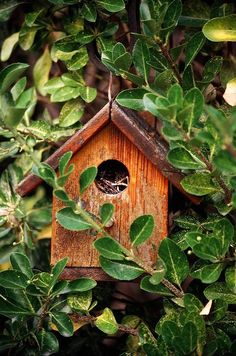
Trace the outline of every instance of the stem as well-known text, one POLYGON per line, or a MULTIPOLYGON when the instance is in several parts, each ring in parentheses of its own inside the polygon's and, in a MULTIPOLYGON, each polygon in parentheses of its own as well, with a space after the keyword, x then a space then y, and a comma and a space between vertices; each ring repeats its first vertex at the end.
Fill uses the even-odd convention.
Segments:
MULTIPOLYGON (((129 252, 129 254, 127 258, 126 259, 132 261, 145 270, 148 274, 153 275, 156 271, 151 267, 145 264, 145 262, 138 257, 134 255, 132 254, 134 253, 129 252)), ((164 286, 168 288, 176 297, 181 298, 185 295, 184 294, 183 291, 178 289, 177 287, 167 280, 163 278, 161 282, 164 286)))
MULTIPOLYGON (((81 209, 80 203, 76 205, 76 209, 75 212, 79 213, 87 223, 89 223, 97 232, 102 234, 103 235, 107 235, 107 233, 105 229, 104 230, 103 225, 98 222, 97 222, 93 219, 89 213, 82 208, 81 209)), ((73 199, 72 202, 74 202, 73 199)))
POLYGON ((178 69, 169 51, 167 46, 159 39, 161 38, 156 38, 156 41, 159 46, 162 53, 167 60, 170 65, 175 76, 181 86, 183 85, 183 81, 178 69))

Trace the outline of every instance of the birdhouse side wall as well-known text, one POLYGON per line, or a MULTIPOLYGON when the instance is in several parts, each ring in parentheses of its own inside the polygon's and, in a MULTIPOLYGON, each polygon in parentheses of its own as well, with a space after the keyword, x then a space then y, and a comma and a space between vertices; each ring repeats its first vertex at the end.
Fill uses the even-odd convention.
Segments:
MULTIPOLYGON (((152 214, 155 220, 155 228, 151 238, 147 242, 137 249, 136 253, 143 259, 151 265, 155 263, 159 243, 167 234, 168 181, 158 170, 136 147, 126 136, 119 131, 113 123, 110 123, 86 143, 73 157, 70 162, 75 165, 75 169, 69 178, 66 184, 66 189, 70 197, 74 199, 79 199, 79 177, 82 171, 88 167, 93 165, 98 166, 104 161, 113 159, 122 162, 127 168, 129 172, 129 183, 127 189, 116 195, 105 194, 99 190, 94 182, 83 195, 83 203, 87 210, 96 215, 99 213, 99 206, 106 202, 109 202, 115 205, 114 224, 109 228, 107 228, 108 235, 113 237, 128 249, 130 247, 129 230, 131 223, 139 216, 145 214, 152 214)), ((63 207, 62 202, 53 197, 53 225, 52 244, 51 263, 55 264, 60 258, 69 257, 68 267, 99 267, 99 260, 97 251, 93 248, 92 244, 96 237, 89 232, 75 232, 67 230, 60 226, 56 220, 56 212, 63 207)))

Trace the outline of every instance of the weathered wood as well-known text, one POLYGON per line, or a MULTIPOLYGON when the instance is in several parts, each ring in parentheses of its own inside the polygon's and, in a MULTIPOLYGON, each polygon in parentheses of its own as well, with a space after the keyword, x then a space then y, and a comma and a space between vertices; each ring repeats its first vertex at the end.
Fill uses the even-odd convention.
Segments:
MULTIPOLYGON (((91 212, 97 216, 99 212, 99 206, 106 202, 114 203, 115 207, 114 223, 113 226, 107 229, 108 233, 115 238, 123 245, 128 248, 130 247, 129 234, 129 228, 133 220, 139 216, 145 214, 149 214, 153 215, 156 223, 155 229, 151 239, 145 244, 137 249, 138 255, 150 264, 154 264, 157 256, 157 250, 160 240, 167 235, 167 215, 168 193, 168 180, 160 173, 156 167, 113 123, 109 123, 73 156, 70 163, 74 163, 76 168, 69 178, 66 184, 66 189, 70 197, 74 199, 78 199, 79 183, 79 176, 84 169, 93 165, 97 166, 104 161, 111 159, 116 159, 123 163, 129 171, 130 179, 127 189, 121 193, 114 195, 108 195, 100 191, 94 182, 88 189, 83 196, 85 207, 91 212)), ((64 257, 69 257, 68 267, 99 267, 98 254, 92 246, 93 242, 96 238, 88 232, 75 232, 66 230, 57 223, 56 218, 56 212, 63 206, 61 201, 58 201, 54 196, 53 205, 53 228, 51 261, 53 265, 60 259, 64 257)))
MULTIPOLYGON (((60 158, 64 153, 68 151, 72 151, 74 155, 88 140, 92 138, 92 136, 98 132, 108 123, 109 119, 109 103, 103 109, 98 112, 95 116, 84 125, 82 129, 77 132, 69 139, 57 150, 45 161, 47 163, 55 169, 58 167, 58 163, 60 158)), ((21 196, 25 196, 38 186, 42 181, 41 179, 33 174, 29 174, 17 187, 17 191, 21 196)))
POLYGON ((194 203, 198 204, 202 201, 199 198, 186 193, 179 182, 186 176, 169 164, 166 157, 168 152, 168 145, 161 136, 157 133, 154 135, 153 131, 145 121, 138 115, 136 115, 133 111, 126 109, 120 108, 115 102, 112 107, 111 120, 124 135, 144 154, 171 183, 176 187, 194 203))
POLYGON ((97 281, 115 281, 115 279, 114 279, 105 273, 101 268, 91 267, 86 268, 86 267, 79 268, 77 267, 66 267, 60 277, 61 279, 70 280, 74 280, 78 278, 86 276, 86 277, 91 278, 97 281))

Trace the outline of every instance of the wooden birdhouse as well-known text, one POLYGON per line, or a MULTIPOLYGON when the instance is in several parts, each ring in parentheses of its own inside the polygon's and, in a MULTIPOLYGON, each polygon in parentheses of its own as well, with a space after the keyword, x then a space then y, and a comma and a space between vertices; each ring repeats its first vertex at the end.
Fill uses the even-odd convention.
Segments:
MULTIPOLYGON (((84 203, 88 211, 98 216, 99 206, 106 202, 114 203, 115 209, 114 219, 111 226, 107 228, 108 233, 119 241, 124 247, 129 247, 129 228, 133 220, 144 214, 150 214, 154 216, 155 222, 155 229, 150 240, 138 249, 140 257, 146 261, 155 261, 159 243, 167 234, 168 204, 168 179, 172 182, 181 190, 180 181, 183 177, 181 173, 175 172, 166 159, 167 145, 146 123, 144 119, 132 111, 121 108, 114 102, 111 109, 109 103, 79 131, 59 148, 46 162, 56 170, 59 158, 67 151, 73 151, 73 156, 70 162, 75 164, 75 169, 66 183, 66 189, 71 198, 78 199, 79 185, 79 176, 88 166, 95 166, 99 169, 94 183, 89 187, 83 196, 84 203)), ((93 248, 92 244, 96 237, 85 231, 75 232, 64 229, 56 220, 56 212, 63 207, 63 203, 54 197, 53 202, 51 255, 52 266, 61 258, 69 257, 68 265, 64 273, 64 278, 73 279, 82 276, 89 276, 99 280, 110 280, 111 278, 104 273, 99 266, 98 252, 93 248)), ((18 186, 18 191, 22 196, 28 193, 40 183, 40 179, 31 174, 18 186)))

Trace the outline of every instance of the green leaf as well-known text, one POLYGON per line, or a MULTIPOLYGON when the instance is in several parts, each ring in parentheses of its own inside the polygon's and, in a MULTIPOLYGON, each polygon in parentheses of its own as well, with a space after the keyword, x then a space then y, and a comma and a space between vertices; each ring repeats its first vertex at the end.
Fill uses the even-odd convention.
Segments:
POLYGON ((80 176, 79 180, 80 186, 80 194, 84 194, 83 193, 94 181, 97 175, 97 168, 96 166, 92 166, 84 170, 80 176))
POLYGON ((226 283, 221 282, 217 282, 209 286, 205 289, 204 294, 208 300, 212 300, 221 299, 230 304, 235 304, 236 302, 236 294, 231 291, 227 286, 226 283))
POLYGON ((24 78, 19 79, 16 83, 11 89, 11 93, 14 101, 18 101, 17 100, 23 92, 25 89, 27 81, 26 77, 22 77, 24 78))
POLYGON ((55 283, 56 283, 64 269, 65 268, 68 261, 68 259, 67 257, 58 261, 54 266, 51 271, 51 275, 53 276, 51 283, 51 287, 53 287, 55 283))
POLYGON ((166 273, 166 266, 164 262, 161 258, 158 258, 156 265, 155 271, 153 275, 151 276, 149 280, 151 284, 156 285, 160 284, 166 273))
POLYGON ((85 19, 86 20, 90 22, 95 22, 97 17, 97 12, 96 7, 94 3, 84 3, 82 8, 81 13, 82 15, 85 19))
POLYGON ((84 113, 84 106, 83 102, 79 99, 75 99, 73 100, 67 101, 63 106, 60 113, 59 118, 59 123, 60 127, 68 127, 75 124, 76 123, 80 120, 84 113))
POLYGON ((29 279, 33 276, 33 274, 30 262, 27 256, 21 253, 16 252, 10 255, 10 261, 13 268, 13 269, 21 272, 26 275, 29 279))
POLYGON ((48 47, 46 47, 43 53, 39 58, 35 64, 34 68, 33 69, 33 76, 35 85, 40 94, 44 96, 47 92, 44 86, 48 81, 51 68, 52 62, 48 47))
POLYGON ((125 90, 118 94, 116 101, 122 106, 124 106, 135 110, 140 111, 144 110, 143 98, 146 93, 149 93, 144 89, 134 88, 136 89, 129 89, 125 90))
POLYGON ((167 345, 172 348, 173 347, 176 345, 175 341, 178 335, 180 335, 181 332, 179 327, 178 327, 177 323, 171 320, 167 320, 163 322, 161 326, 161 335, 167 345))
POLYGON ((126 251, 117 241, 110 237, 104 237, 97 239, 93 244, 94 246, 102 256, 108 259, 113 260, 124 260, 125 258, 125 253, 126 251))
POLYGON ((2 62, 7 61, 10 57, 15 47, 18 42, 19 36, 19 32, 15 32, 17 33, 14 33, 5 39, 3 42, 1 50, 1 60, 2 62))
POLYGON ((235 14, 227 16, 214 18, 208 21, 203 27, 202 31, 206 38, 211 41, 216 42, 232 41, 236 41, 236 16, 235 14))
POLYGON ((68 337, 73 335, 73 324, 71 320, 67 314, 63 312, 51 312, 51 317, 52 321, 56 326, 60 334, 65 337, 68 337))
POLYGON ((178 350, 184 355, 189 355, 196 349, 198 340, 198 331, 194 323, 192 322, 187 322, 184 326, 181 332, 181 335, 176 335, 176 337, 175 342, 178 350))
POLYGON ((227 269, 225 271, 225 278, 226 284, 229 290, 236 294, 236 265, 232 265, 234 266, 227 267, 227 269))
POLYGON ((83 89, 82 86, 78 85, 77 87, 65 86, 62 87, 53 92, 51 96, 51 102, 62 102, 77 98, 78 97, 80 96, 83 89))
POLYGON ((186 278, 189 272, 189 267, 187 259, 184 253, 177 244, 168 238, 167 238, 163 240, 162 241, 159 248, 158 254, 165 264, 167 269, 166 274, 166 279, 180 286, 181 282, 186 278))
POLYGON ((32 46, 34 42, 34 40, 38 30, 38 27, 28 27, 25 23, 21 28, 20 32, 19 33, 19 44, 21 48, 25 51, 29 50, 32 46))
POLYGON ((0 6, 0 22, 5 22, 10 18, 11 14, 15 9, 19 4, 20 6, 20 2, 19 2, 15 0, 10 0, 8 1, 4 0, 6 1, 1 1, 0 6))
POLYGON ((98 0, 97 3, 99 5, 103 8, 110 12, 118 12, 124 9, 125 8, 125 4, 123 0, 98 0))
POLYGON ((208 194, 212 194, 217 192, 221 189, 213 182, 211 175, 208 173, 202 173, 198 172, 200 173, 195 173, 186 177, 182 179, 181 184, 185 191, 191 194, 198 196, 203 196, 208 194))
POLYGON ((183 104, 183 92, 182 88, 179 84, 175 83, 177 84, 172 85, 168 91, 168 99, 171 105, 172 104, 176 104, 177 108, 180 109, 182 108, 183 104))
POLYGON ((187 44, 185 52, 185 68, 189 66, 192 62, 203 46, 205 42, 205 39, 203 34, 201 33, 203 32, 197 32, 191 37, 187 44))
POLYGON ((60 210, 56 213, 56 217, 60 225, 66 229, 73 231, 81 231, 85 230, 90 229, 93 227, 83 219, 80 215, 75 213, 70 207, 67 207, 60 210))
POLYGON ((150 55, 149 50, 147 44, 139 39, 135 42, 135 45, 133 49, 133 54, 132 52, 134 64, 139 74, 144 77, 146 83, 148 83, 150 67, 149 60, 150 62, 150 55))
POLYGON ((1 294, 0 297, 0 314, 5 316, 8 318, 15 318, 18 316, 23 316, 32 315, 32 310, 27 310, 23 308, 22 308, 18 305, 16 305, 9 301, 4 297, 1 294))
POLYGON ((27 128, 32 135, 35 136, 40 139, 47 139, 49 136, 52 129, 50 125, 47 121, 41 120, 36 120, 38 121, 33 121, 29 127, 27 127, 27 128))
POLYGON ((220 150, 216 155, 213 160, 215 165, 221 172, 226 174, 229 175, 236 175, 236 160, 229 152, 224 150, 220 150))
POLYGON ((211 264, 205 261, 199 260, 192 266, 191 274, 190 272, 191 277, 200 279, 203 283, 213 283, 217 281, 224 267, 222 263, 213 263, 211 264))
POLYGON ((28 64, 20 63, 13 63, 3 69, 0 73, 0 92, 1 94, 7 91, 12 84, 20 77, 29 66, 28 64))
POLYGON ((86 312, 84 311, 88 312, 92 302, 92 294, 91 290, 83 292, 78 293, 78 292, 74 295, 69 295, 67 298, 67 303, 72 310, 76 312, 82 312, 80 311, 86 312))
POLYGON ((152 216, 150 215, 143 215, 135 219, 131 225, 129 235, 133 246, 137 246, 145 242, 151 235, 153 231, 154 227, 154 220, 152 216))
POLYGON ((43 13, 44 15, 45 9, 43 8, 40 9, 26 14, 25 18, 25 22, 27 26, 32 27, 35 23, 38 18, 38 17, 42 17, 43 13))
POLYGON ((114 209, 115 211, 114 205, 110 203, 105 203, 101 206, 100 207, 99 212, 101 221, 104 226, 106 226, 108 222, 109 223, 112 218, 114 214, 114 209))
POLYGON ((203 112, 204 98, 201 92, 198 88, 193 88, 187 92, 184 99, 184 103, 187 107, 188 104, 191 105, 191 111, 189 114, 187 122, 188 132, 190 133, 192 126, 194 126, 199 123, 199 120, 203 112))
POLYGON ((67 151, 69 152, 64 153, 60 159, 59 162, 59 166, 58 166, 60 174, 60 175, 64 175, 66 172, 66 168, 69 162, 72 157, 73 153, 72 151, 67 151))
POLYGON ((168 161, 175 167, 181 169, 196 169, 205 168, 205 164, 197 157, 197 155, 188 150, 183 147, 177 147, 170 150, 167 156, 168 161))
POLYGON ((87 50, 85 47, 81 47, 72 57, 72 58, 67 61, 66 60, 66 65, 69 71, 76 71, 84 67, 87 63, 89 59, 88 52, 87 54, 87 50))
POLYGON ((96 318, 95 323, 94 323, 98 329, 109 335, 111 335, 115 334, 118 330, 118 325, 112 312, 109 308, 105 308, 103 312, 100 316, 96 318))
POLYGON ((6 270, 1 272, 0 273, 0 286, 1 286, 7 289, 22 289, 26 288, 28 284, 27 285, 28 278, 25 274, 19 271, 15 270, 6 270))
POLYGON ((141 281, 140 286, 141 289, 151 293, 157 293, 158 295, 165 296, 173 297, 173 295, 169 289, 163 285, 161 284, 155 285, 150 282, 150 278, 149 276, 145 276, 141 281))
POLYGON ((40 351, 41 355, 50 355, 58 352, 59 350, 59 343, 56 337, 53 333, 46 331, 44 330, 46 329, 41 329, 37 336, 38 343, 40 347, 40 351))
POLYGON ((96 97, 97 93, 97 90, 94 88, 84 86, 82 89, 80 94, 82 99, 86 102, 89 103, 93 101, 96 97))
POLYGON ((93 279, 83 277, 72 281, 70 281, 64 292, 65 293, 71 293, 82 292, 87 291, 94 288, 97 284, 93 279))
MULTIPOLYGON (((156 102, 157 96, 154 94, 150 93, 146 93, 145 95, 144 93, 143 101, 144 109, 147 110, 155 116, 159 116, 160 114, 159 110, 158 112, 158 106, 157 108, 156 102)), ((169 110, 167 109, 166 109, 167 111, 169 110)))
POLYGON ((56 174, 54 170, 53 170, 51 166, 46 163, 41 163, 40 167, 36 170, 33 172, 39 176, 49 184, 53 186, 54 186, 56 179, 56 174))
POLYGON ((132 280, 138 277, 145 272, 144 271, 144 270, 132 262, 122 261, 112 261, 102 256, 100 256, 100 264, 103 270, 110 276, 117 279, 121 280, 125 280, 127 281, 132 280))

